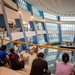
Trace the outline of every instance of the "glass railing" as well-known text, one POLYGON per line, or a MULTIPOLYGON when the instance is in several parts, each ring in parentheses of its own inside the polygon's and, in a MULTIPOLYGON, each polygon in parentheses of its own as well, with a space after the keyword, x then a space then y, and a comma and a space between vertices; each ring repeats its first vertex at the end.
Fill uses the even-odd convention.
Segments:
MULTIPOLYGON (((56 49, 50 49, 52 48, 48 49, 45 49, 41 51, 41 48, 39 52, 43 52, 45 56, 45 59, 48 63, 48 67, 52 74, 55 74, 56 70, 56 61, 62 61, 62 54, 66 52, 67 53, 69 54, 70 58, 69 63, 70 61, 73 65, 75 59, 72 55, 72 51, 69 51, 65 50, 67 51, 62 50, 60 51, 56 49)), ((75 54, 74 53, 74 55, 75 55, 75 54)))
MULTIPOLYGON (((50 44, 47 44, 47 45, 39 45, 39 44, 34 44, 29 42, 12 41, 12 40, 7 40, 7 39, 0 39, 0 40, 6 40, 6 41, 13 42, 13 43, 18 43, 22 45, 22 44, 27 44, 30 45, 30 49, 26 51, 27 54, 31 54, 29 55, 31 59, 31 56, 33 56, 31 60, 32 60, 37 57, 36 56, 34 56, 35 53, 37 55, 37 53, 41 52, 44 53, 45 56, 44 60, 46 60, 48 62, 48 67, 52 74, 55 74, 56 71, 56 61, 62 61, 62 54, 65 53, 65 52, 69 54, 70 58, 69 62, 74 63, 75 58, 73 57, 75 55, 75 53, 71 51, 75 51, 75 47, 71 48, 69 46, 68 48, 65 48, 65 47, 60 47, 62 45, 60 44, 60 46, 59 45, 52 46, 50 44), (32 55, 30 56, 30 55, 32 55)), ((29 62, 29 64, 31 65, 32 62, 29 62)), ((25 56, 26 54, 23 53, 25 56)), ((22 51, 24 51, 22 50, 22 51)), ((71 45, 71 44, 70 45, 71 45)), ((27 55, 28 56, 28 55, 27 55)))

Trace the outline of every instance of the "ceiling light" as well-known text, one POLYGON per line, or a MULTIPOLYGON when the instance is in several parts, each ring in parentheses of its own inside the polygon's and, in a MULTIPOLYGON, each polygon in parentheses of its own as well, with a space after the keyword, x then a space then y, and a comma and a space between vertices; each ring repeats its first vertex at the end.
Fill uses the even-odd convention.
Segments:
POLYGON ((63 22, 59 22, 58 20, 57 24, 61 24, 63 22))
POLYGON ((23 24, 26 24, 25 20, 24 22, 23 20, 23 24))
POLYGON ((31 18, 34 19, 34 16, 32 14, 31 18))

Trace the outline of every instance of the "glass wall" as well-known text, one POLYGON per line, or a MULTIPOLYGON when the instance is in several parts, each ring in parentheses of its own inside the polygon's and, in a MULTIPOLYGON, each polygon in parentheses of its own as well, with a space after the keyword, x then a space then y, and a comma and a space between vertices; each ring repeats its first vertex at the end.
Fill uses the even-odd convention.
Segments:
POLYGON ((54 34, 56 33, 52 34, 49 34, 50 42, 54 42, 59 41, 58 36, 58 34, 54 34))
POLYGON ((30 24, 23 24, 24 26, 24 31, 33 31, 33 28, 30 27, 30 24))
POLYGON ((45 23, 47 28, 47 30, 58 30, 58 27, 56 23, 45 23))
POLYGON ((33 37, 27 37, 27 41, 29 42, 33 42, 33 37))
POLYGON ((44 30, 43 27, 42 23, 40 22, 35 22, 37 30, 44 30))
POLYGON ((39 15, 40 16, 39 10, 32 6, 32 10, 33 14, 39 15))
POLYGON ((51 55, 53 56, 48 56, 44 59, 47 61, 50 61, 55 59, 56 57, 56 55, 51 55))
POLYGON ((74 36, 74 34, 62 34, 62 41, 69 41, 73 42, 74 36))
POLYGON ((45 18, 56 20, 57 20, 57 17, 54 15, 53 15, 43 12, 45 18))
POLYGON ((27 5, 25 1, 23 0, 18 0, 18 5, 26 10, 27 10, 27 5))
POLYGON ((75 24, 61 24, 61 29, 64 30, 75 31, 75 24))
POLYGON ((75 17, 60 17, 60 20, 63 21, 75 21, 75 17))
POLYGON ((40 48, 39 52, 43 52, 45 56, 45 59, 48 63, 48 67, 52 74, 53 73, 54 75, 55 71, 55 65, 57 53, 57 50, 55 49, 45 49, 41 50, 40 48))
POLYGON ((45 42, 44 35, 43 34, 39 34, 38 36, 39 44, 44 44, 45 42))

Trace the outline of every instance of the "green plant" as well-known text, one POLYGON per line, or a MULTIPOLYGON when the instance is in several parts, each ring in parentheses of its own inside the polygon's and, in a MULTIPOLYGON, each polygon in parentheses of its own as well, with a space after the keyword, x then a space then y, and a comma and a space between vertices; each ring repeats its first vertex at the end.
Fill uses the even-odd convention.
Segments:
POLYGON ((62 43, 60 42, 54 42, 50 45, 52 46, 56 45, 60 45, 62 43))

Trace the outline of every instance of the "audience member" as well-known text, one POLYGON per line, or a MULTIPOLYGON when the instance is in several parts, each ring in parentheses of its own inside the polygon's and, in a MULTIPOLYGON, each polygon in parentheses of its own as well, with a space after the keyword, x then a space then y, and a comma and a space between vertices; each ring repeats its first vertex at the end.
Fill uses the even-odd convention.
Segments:
POLYGON ((9 56, 11 68, 15 70, 23 69, 25 64, 25 61, 21 60, 20 59, 18 55, 18 54, 15 53, 13 47, 12 49, 11 47, 9 56))
POLYGON ((65 52, 62 56, 62 62, 60 62, 56 63, 56 74, 54 75, 72 75, 73 70, 73 66, 70 62, 69 64, 69 55, 66 53, 65 52))
POLYGON ((44 59, 44 54, 43 53, 39 53, 38 56, 39 57, 33 60, 31 70, 30 75, 50 75, 49 71, 48 70, 48 65, 46 61, 42 59, 44 59), (45 69, 45 73, 44 71, 45 69))
POLYGON ((7 53, 6 52, 6 45, 2 45, 0 49, 0 66, 4 66, 6 63, 8 59, 9 61, 9 57, 7 53))

